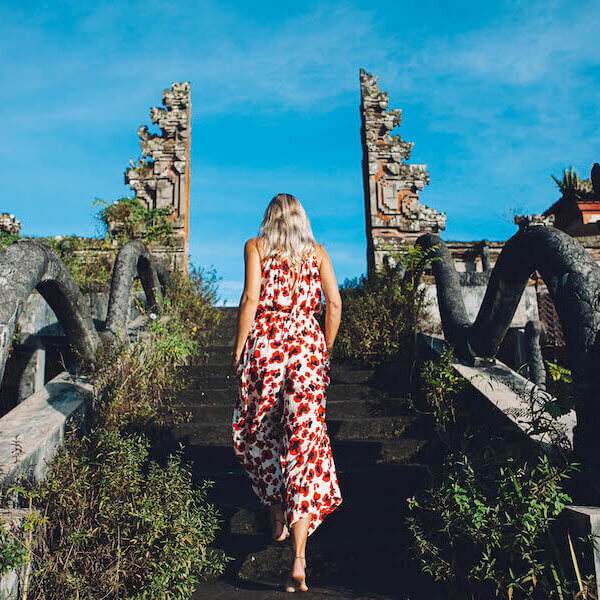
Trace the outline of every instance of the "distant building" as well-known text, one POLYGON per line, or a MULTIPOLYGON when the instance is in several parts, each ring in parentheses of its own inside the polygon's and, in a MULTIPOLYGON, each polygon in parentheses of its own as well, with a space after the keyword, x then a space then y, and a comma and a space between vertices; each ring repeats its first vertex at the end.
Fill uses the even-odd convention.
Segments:
POLYGON ((584 180, 575 179, 571 188, 563 193, 559 199, 542 214, 546 216, 554 215, 554 226, 574 237, 591 236, 600 236, 600 165, 595 162, 590 179, 584 180), (594 178, 596 182, 597 193, 594 189, 594 178))

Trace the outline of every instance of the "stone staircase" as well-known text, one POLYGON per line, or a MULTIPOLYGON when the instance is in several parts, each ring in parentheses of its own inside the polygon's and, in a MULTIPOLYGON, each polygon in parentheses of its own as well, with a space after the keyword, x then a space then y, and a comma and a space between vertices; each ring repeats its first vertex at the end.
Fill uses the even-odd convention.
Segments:
MULTIPOLYGON (((311 598, 435 599, 444 597, 421 575, 410 557, 410 537, 405 524, 406 498, 423 489, 429 482, 428 471, 422 460, 429 450, 431 433, 427 424, 410 413, 403 397, 377 385, 374 370, 333 364, 327 403, 327 424, 343 498, 342 505, 326 519, 309 539, 307 554, 307 580, 311 590, 302 597, 311 598)), ((231 418, 236 395, 235 379, 229 370, 229 355, 234 341, 237 310, 224 307, 224 319, 214 340, 207 364, 188 368, 190 383, 181 397, 185 410, 191 413, 192 421, 172 427, 164 443, 175 448, 181 440, 185 445, 185 459, 192 463, 195 477, 215 481, 209 499, 220 508, 225 523, 214 544, 233 558, 224 576, 218 580, 200 584, 193 598, 285 598, 282 586, 290 561, 290 544, 271 542, 267 510, 261 507, 233 453, 231 438, 231 418)))

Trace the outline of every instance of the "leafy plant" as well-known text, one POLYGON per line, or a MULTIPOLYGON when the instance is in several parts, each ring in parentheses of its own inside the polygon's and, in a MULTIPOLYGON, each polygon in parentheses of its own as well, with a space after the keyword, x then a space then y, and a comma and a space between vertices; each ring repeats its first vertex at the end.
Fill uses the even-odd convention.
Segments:
POLYGON ((69 269, 73 278, 77 282, 84 293, 108 290, 110 283, 117 249, 113 246, 111 240, 107 238, 86 238, 75 236, 53 236, 55 237, 40 238, 49 243, 57 254, 63 261, 69 269))
POLYGON ((178 272, 172 273, 171 284, 165 297, 165 313, 177 315, 183 326, 185 331, 202 346, 206 344, 213 334, 221 319, 222 314, 215 306, 218 296, 218 278, 215 270, 205 270, 192 265, 188 275, 178 272))
POLYGON ((38 505, 47 517, 41 536, 34 577, 34 599, 45 600, 67 598, 148 600, 158 598, 169 600, 190 598, 198 580, 222 572, 226 560, 220 552, 209 548, 220 520, 216 509, 205 501, 210 482, 204 482, 199 489, 194 486, 190 469, 182 463, 179 455, 171 456, 164 467, 148 459, 149 442, 141 435, 124 435, 117 430, 99 427, 82 439, 71 435, 52 463, 49 475, 38 487, 35 494, 38 505))
POLYGON ((563 169, 562 177, 560 179, 552 175, 551 177, 557 185, 564 199, 572 199, 576 200, 582 198, 586 195, 582 180, 575 170, 573 166, 563 169))
POLYGON ((135 238, 139 238, 148 243, 155 241, 168 245, 174 245, 174 229, 172 221, 172 207, 149 209, 138 198, 124 197, 112 203, 108 203, 98 199, 94 203, 104 206, 97 215, 110 237, 119 241, 135 238))
POLYGON ((11 244, 20 238, 20 234, 12 234, 4 231, 0 231, 0 249, 3 247, 11 244))
MULTIPOLYGON (((455 372, 452 366, 453 356, 452 350, 446 347, 438 359, 424 362, 421 367, 416 388, 424 403, 424 408, 419 412, 429 412, 433 415, 436 427, 443 432, 451 423, 456 423, 456 407, 455 403, 459 392, 465 388, 467 381, 455 372)), ((411 405, 417 410, 414 399, 411 405)))
POLYGON ((394 357, 404 350, 414 354, 417 332, 423 317, 425 306, 425 289, 418 285, 420 273, 424 263, 430 260, 430 251, 424 251, 418 246, 409 245, 397 252, 390 251, 393 261, 383 266, 381 270, 353 279, 347 279, 340 288, 343 306, 342 317, 334 351, 338 358, 363 361, 369 364, 377 364, 394 357))
POLYGON ((124 340, 102 350, 94 365, 88 366, 94 386, 95 398, 95 411, 105 423, 121 428, 129 426, 142 427, 150 423, 164 424, 180 417, 175 401, 177 395, 185 385, 185 371, 176 368, 206 356, 206 346, 221 317, 221 313, 213 304, 216 293, 216 278, 214 274, 204 277, 202 271, 193 268, 189 278, 179 273, 173 273, 164 298, 165 309, 162 317, 141 308, 148 318, 147 333, 135 341, 124 340))
POLYGON ((181 453, 169 456, 160 464, 149 459, 149 452, 157 453, 149 440, 159 426, 182 419, 175 402, 178 393, 186 383, 186 372, 176 367, 203 355, 206 341, 218 321, 218 312, 213 305, 216 292, 216 278, 194 269, 189 280, 183 275, 174 274, 165 293, 165 312, 160 316, 147 313, 149 327, 135 340, 125 339, 103 347, 93 364, 84 364, 94 386, 94 399, 89 415, 90 433, 82 439, 73 431, 49 467, 47 478, 30 490, 20 489, 20 496, 34 502, 43 517, 31 527, 26 547, 27 563, 33 570, 33 588, 30 597, 40 600, 79 598, 90 600, 183 600, 189 598, 200 579, 221 573, 229 558, 209 547, 220 524, 217 509, 205 500, 211 482, 194 482, 190 468, 181 462, 181 453))
POLYGON ((9 524, 2 524, 0 527, 0 575, 4 575, 11 570, 20 568, 25 563, 27 552, 23 542, 22 535, 20 529, 9 524))
POLYGON ((476 597, 541 598, 559 597, 565 591, 566 581, 556 581, 552 573, 553 564, 546 549, 546 538, 551 524, 571 499, 562 489, 561 483, 568 475, 570 468, 560 469, 551 465, 547 457, 541 456, 533 466, 510 459, 502 464, 490 462, 477 466, 465 455, 450 454, 445 462, 440 481, 419 499, 411 498, 408 502, 412 512, 407 521, 415 540, 414 548, 424 572, 462 592, 466 597, 468 592, 476 597))

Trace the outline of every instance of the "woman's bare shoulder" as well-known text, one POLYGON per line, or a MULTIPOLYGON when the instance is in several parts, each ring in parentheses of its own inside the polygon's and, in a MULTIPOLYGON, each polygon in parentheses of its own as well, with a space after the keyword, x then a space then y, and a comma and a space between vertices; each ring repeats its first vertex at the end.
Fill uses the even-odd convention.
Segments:
POLYGON ((320 266, 324 258, 328 257, 328 255, 323 245, 315 242, 315 252, 317 256, 318 260, 320 266))
POLYGON ((250 251, 256 251, 258 254, 260 259, 262 259, 264 252, 264 247, 263 240, 259 237, 254 237, 249 239, 245 243, 245 252, 247 253, 250 251))

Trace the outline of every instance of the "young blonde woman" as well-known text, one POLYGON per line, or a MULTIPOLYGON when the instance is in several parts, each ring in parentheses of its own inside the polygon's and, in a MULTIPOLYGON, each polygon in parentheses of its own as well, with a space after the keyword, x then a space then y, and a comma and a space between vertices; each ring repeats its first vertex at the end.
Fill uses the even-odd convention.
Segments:
POLYGON ((336 509, 342 500, 325 421, 326 389, 329 382, 330 353, 339 327, 341 312, 341 299, 331 262, 324 248, 315 242, 306 212, 295 196, 280 194, 272 199, 265 212, 258 237, 248 240, 245 245, 245 285, 239 307, 237 336, 232 359, 239 382, 238 395, 232 422, 234 449, 237 457, 248 474, 254 491, 262 504, 269 507, 273 539, 283 542, 291 533, 293 564, 285 588, 288 592, 307 591, 305 571, 305 552, 307 540, 327 515, 336 509), (321 310, 321 287, 325 297, 326 309, 324 334, 316 319, 321 310))

